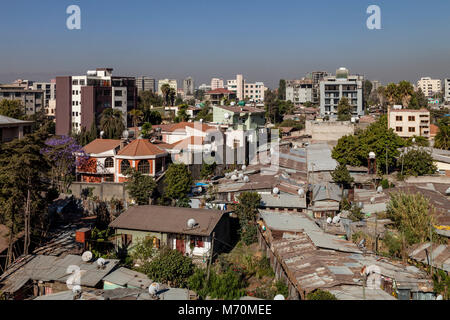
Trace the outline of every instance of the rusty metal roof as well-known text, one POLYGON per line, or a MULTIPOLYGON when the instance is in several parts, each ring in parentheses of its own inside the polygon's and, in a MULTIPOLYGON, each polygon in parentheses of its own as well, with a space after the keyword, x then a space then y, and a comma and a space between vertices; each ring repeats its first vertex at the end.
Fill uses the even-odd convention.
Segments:
POLYGON ((408 253, 410 258, 428 265, 430 264, 430 257, 431 259, 432 266, 446 271, 450 273, 450 249, 448 245, 440 244, 434 244, 431 248, 431 242, 426 243, 418 244, 414 246, 410 249, 408 253))

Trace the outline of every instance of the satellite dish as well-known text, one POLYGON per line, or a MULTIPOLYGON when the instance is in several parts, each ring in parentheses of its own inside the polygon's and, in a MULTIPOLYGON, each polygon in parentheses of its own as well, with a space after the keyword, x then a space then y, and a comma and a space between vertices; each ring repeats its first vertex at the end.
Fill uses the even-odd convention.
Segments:
POLYGON ((274 189, 273 187, 273 194, 279 194, 279 188, 275 187, 274 189))
POLYGON ((159 283, 155 283, 157 282, 153 283, 149 286, 149 294, 152 295, 156 295, 159 290, 160 290, 160 286, 159 283))
POLYGON ((248 176, 244 176, 244 178, 243 179, 245 183, 249 182, 249 177, 248 176))
POLYGON ((103 131, 101 131, 100 134, 100 138, 103 138, 105 132, 103 131))
POLYGON ((298 191, 298 195, 301 197, 303 197, 305 193, 305 192, 301 187, 298 191))
POLYGON ((200 119, 200 123, 203 123, 203 119, 200 119))
POLYGON ((363 208, 364 206, 365 205, 361 202, 358 202, 357 204, 359 208, 363 208))
POLYGON ((274 300, 285 300, 285 297, 283 295, 279 294, 277 294, 274 298, 274 300))
POLYGON ((229 113, 225 113, 224 116, 225 119, 229 119, 230 117, 229 113))
POLYGON ((91 260, 93 256, 92 252, 88 251, 87 251, 83 253, 82 256, 82 261, 87 262, 91 261, 91 260))
POLYGON ((373 204, 375 201, 375 197, 371 197, 370 199, 370 203, 373 204))
POLYGON ((126 139, 129 137, 129 133, 128 130, 124 130, 122 134, 123 138, 126 139))
POLYGON ((338 224, 340 220, 340 217, 339 216, 335 216, 332 220, 332 221, 334 224, 338 224))
POLYGON ((99 258, 97 261, 97 265, 101 267, 102 267, 106 264, 106 260, 102 258, 99 258))
POLYGON ((192 218, 187 221, 187 226, 190 228, 194 228, 197 224, 196 220, 192 218))
POLYGON ((438 295, 436 299, 437 300, 443 300, 443 296, 442 295, 438 295))
POLYGON ((244 172, 247 168, 247 166, 245 165, 244 166, 243 164, 242 169, 244 172))
POLYGON ((331 224, 332 222, 332 218, 330 217, 328 217, 327 220, 326 220, 328 224, 331 224))
POLYGON ((383 187, 381 186, 380 185, 377 189, 377 193, 379 193, 383 192, 383 187))
POLYGON ((80 285, 75 285, 74 287, 73 285, 72 291, 74 294, 78 294, 81 293, 82 290, 80 285))
POLYGON ((238 177, 239 179, 243 179, 244 175, 243 173, 239 173, 238 177))
POLYGON ((239 178, 235 175, 232 175, 231 178, 231 180, 235 180, 234 181, 238 179, 239 178))

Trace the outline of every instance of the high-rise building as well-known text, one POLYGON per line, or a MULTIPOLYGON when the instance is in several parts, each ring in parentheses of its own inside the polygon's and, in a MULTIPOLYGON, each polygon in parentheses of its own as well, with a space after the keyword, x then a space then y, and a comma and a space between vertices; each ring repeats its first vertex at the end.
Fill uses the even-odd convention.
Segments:
POLYGON ((237 98, 241 100, 247 99, 254 102, 260 102, 264 101, 265 87, 263 82, 247 83, 243 76, 238 74, 235 79, 229 80, 227 82, 227 89, 235 93, 237 98))
POLYGON ((175 79, 161 79, 163 80, 158 80, 158 94, 162 96, 163 95, 162 92, 161 88, 164 84, 168 84, 170 87, 170 88, 174 89, 175 92, 178 92, 177 80, 175 79))
POLYGON ((211 81, 211 90, 215 90, 217 89, 224 88, 224 80, 222 79, 216 78, 212 78, 211 81))
POLYGON ((434 93, 439 93, 441 90, 441 80, 437 79, 432 79, 429 77, 422 77, 417 83, 417 90, 421 89, 425 96, 428 97, 432 97, 434 93))
POLYGON ((349 103, 353 108, 352 114, 356 116, 364 116, 363 93, 363 83, 364 79, 363 76, 357 75, 350 75, 348 70, 345 68, 341 68, 336 71, 336 76, 326 76, 320 83, 320 111, 321 115, 327 115, 333 117, 337 117, 337 107, 341 98, 346 97, 349 103))
POLYGON ((86 75, 80 76, 65 76, 56 78, 56 135, 67 135, 73 132, 79 132, 83 126, 88 130, 94 121, 99 124, 99 115, 107 108, 111 108, 122 111, 125 126, 127 123, 127 113, 136 107, 137 95, 137 91, 134 77, 120 77, 112 76, 113 69, 109 68, 99 68, 94 71, 88 71, 86 75))
POLYGON ((301 79, 299 80, 286 80, 286 101, 290 101, 294 103, 298 103, 313 102, 313 83, 312 79, 301 79))
POLYGON ((24 107, 24 113, 27 115, 32 115, 41 110, 44 106, 44 90, 34 90, 33 88, 29 88, 28 85, 24 85, 17 83, 12 84, 0 85, 0 101, 5 99, 12 100, 19 100, 24 107))
POLYGON ((136 78, 136 85, 138 93, 139 93, 142 91, 152 91, 154 94, 156 91, 156 80, 153 78, 145 76, 141 76, 136 78))
POLYGON ((444 99, 446 104, 450 104, 450 78, 446 78, 445 80, 444 78, 444 99))
POLYGON ((185 97, 188 96, 193 96, 195 87, 193 78, 192 77, 188 77, 183 80, 183 92, 185 97))

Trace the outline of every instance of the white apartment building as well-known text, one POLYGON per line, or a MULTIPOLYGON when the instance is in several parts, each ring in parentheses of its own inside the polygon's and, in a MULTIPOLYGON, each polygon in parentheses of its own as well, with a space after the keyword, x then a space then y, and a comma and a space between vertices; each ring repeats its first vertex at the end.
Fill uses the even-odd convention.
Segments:
POLYGON ((228 90, 236 93, 236 97, 240 100, 248 99, 253 102, 260 102, 264 101, 265 87, 263 82, 248 83, 244 78, 243 75, 236 75, 236 79, 228 80, 227 83, 227 88, 228 90))
POLYGON ((175 79, 161 79, 163 80, 158 80, 158 95, 161 95, 162 97, 162 92, 161 87, 165 84, 169 84, 170 88, 174 89, 177 94, 178 92, 177 80, 175 79))
POLYGON ((312 79, 303 79, 299 80, 286 80, 286 101, 290 101, 294 103, 298 103, 313 102, 313 92, 314 88, 312 79))
POLYGON ((215 90, 220 88, 224 88, 224 80, 222 79, 216 78, 212 78, 211 81, 211 90, 215 90))
POLYGON ((429 77, 422 77, 417 83, 417 90, 421 89, 425 96, 428 97, 432 97, 434 93, 437 93, 441 91, 441 80, 437 79, 432 79, 429 77))
POLYGON ((444 78, 444 96, 445 104, 450 104, 450 78, 446 78, 445 80, 444 78))
POLYGON ((417 110, 411 109, 400 109, 401 106, 394 106, 394 108, 389 108, 388 113, 388 120, 389 128, 393 129, 399 136, 405 138, 409 138, 415 136, 422 136, 428 138, 430 137, 430 112, 426 109, 417 110))
POLYGON ((110 107, 122 111, 125 125, 127 122, 127 86, 114 86, 112 74, 112 69, 98 69, 91 71, 87 71, 87 74, 82 76, 72 76, 72 93, 71 91, 72 111, 71 119, 72 125, 72 130, 78 133, 81 129, 82 88, 87 86, 102 87, 104 91, 102 96, 106 97, 111 96, 111 102, 107 102, 107 98, 103 103, 103 107, 106 108, 110 107))

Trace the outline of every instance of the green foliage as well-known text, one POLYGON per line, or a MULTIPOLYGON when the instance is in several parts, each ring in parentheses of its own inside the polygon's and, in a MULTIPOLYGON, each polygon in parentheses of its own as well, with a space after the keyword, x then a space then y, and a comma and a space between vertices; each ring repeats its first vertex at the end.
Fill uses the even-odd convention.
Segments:
MULTIPOLYGON (((150 237, 145 239, 141 239, 133 248, 132 255, 131 253, 131 258, 136 261, 140 261, 142 263, 149 262, 152 257, 157 253, 157 249, 155 249, 153 245, 154 237, 150 237)), ((142 271, 140 268, 138 271, 142 271)))
POLYGON ((193 181, 191 174, 186 165, 182 164, 177 164, 171 163, 168 168, 165 175, 165 182, 166 186, 164 194, 168 199, 172 200, 174 205, 177 199, 187 198, 188 193, 190 192, 193 181))
POLYGON ((303 121, 288 120, 284 120, 284 121, 280 123, 279 127, 291 127, 295 128, 299 130, 301 130, 305 128, 305 122, 303 118, 303 121))
POLYGON ((349 218, 353 221, 355 222, 357 221, 361 221, 364 217, 364 215, 359 207, 355 205, 353 205, 350 210, 349 218))
POLYGON ((434 219, 430 211, 434 210, 430 204, 428 199, 424 197, 421 193, 414 194, 396 193, 391 193, 391 198, 387 208, 387 215, 394 223, 396 227, 404 237, 409 245, 425 242, 429 240, 430 228, 434 221, 434 219))
POLYGON ((146 91, 142 91, 139 93, 138 100, 138 108, 144 111, 144 121, 147 121, 152 123, 153 124, 157 124, 152 122, 145 118, 145 110, 149 110, 150 111, 151 106, 155 106, 155 107, 164 105, 163 104, 163 99, 156 93, 151 92, 153 91, 147 90, 146 91))
POLYGON ((436 172, 437 168, 434 163, 431 153, 423 149, 411 149, 400 157, 397 162, 397 166, 403 168, 403 175, 410 176, 420 176, 429 174, 433 174, 436 172))
POLYGON ((126 189, 129 193, 131 198, 135 200, 138 205, 146 205, 150 204, 150 200, 152 196, 153 192, 156 187, 156 183, 153 178, 153 177, 142 174, 133 168, 129 168, 125 173, 128 179, 125 185, 126 189))
POLYGON ((1 115, 12 118, 21 120, 25 119, 25 113, 24 111, 25 109, 20 100, 12 100, 4 99, 0 101, 0 115, 1 115))
POLYGON ((351 208, 351 204, 349 200, 347 199, 349 198, 343 198, 340 203, 340 209, 343 210, 350 210, 351 208))
POLYGON ((408 138, 405 144, 406 147, 409 147, 414 145, 424 147, 428 147, 429 145, 429 140, 426 138, 422 136, 415 136, 408 138), (415 142, 413 144, 413 140, 414 138, 415 142))
POLYGON ((309 300, 337 300, 336 296, 325 290, 318 289, 314 291, 307 294, 306 299, 309 300))
POLYGON ((147 122, 143 124, 141 132, 143 138, 145 139, 149 139, 151 138, 152 128, 152 124, 149 122, 147 122))
POLYGON ((400 238, 398 236, 391 232, 387 231, 384 236, 383 243, 386 246, 388 250, 388 255, 391 257, 397 258, 401 258, 402 256, 401 251, 402 253, 402 242, 400 238))
POLYGON ((235 271, 231 268, 222 273, 217 273, 212 270, 211 269, 209 281, 206 281, 207 275, 205 270, 197 268, 195 272, 188 280, 188 287, 196 292, 203 299, 208 296, 213 299, 236 300, 245 295, 245 281, 242 273, 238 271, 235 271))
POLYGON ((286 81, 284 79, 280 79, 279 83, 278 94, 278 100, 286 100, 286 81))
POLYGON ((145 262, 142 267, 142 271, 151 279, 158 282, 166 283, 170 283, 171 286, 178 287, 185 287, 187 279, 194 273, 194 265, 191 258, 184 256, 179 252, 166 247, 162 247, 155 257, 149 262, 145 262))
POLYGON ((89 249, 93 254, 94 258, 105 257, 108 253, 112 251, 114 247, 113 243, 111 241, 113 234, 112 230, 108 228, 104 229, 99 229, 96 227, 91 231, 91 236, 89 242, 89 249))
POLYGON ((239 195, 238 199, 238 203, 235 209, 235 211, 239 219, 241 239, 244 243, 248 245, 255 242, 257 234, 256 220, 256 216, 258 212, 258 208, 260 204, 261 198, 259 194, 255 192, 244 192, 239 195))
POLYGON ((345 188, 349 188, 352 183, 354 182, 354 178, 352 177, 351 176, 345 164, 339 164, 333 172, 331 172, 331 176, 332 176, 334 182, 341 185, 345 188))
POLYGON ((179 122, 185 122, 189 120, 189 114, 188 116, 187 111, 188 106, 187 104, 183 104, 178 106, 178 111, 177 116, 176 116, 174 121, 178 123, 179 122))
POLYGON ((439 121, 438 126, 439 130, 435 137, 434 147, 440 149, 446 150, 450 150, 450 116, 449 118, 448 116, 443 118, 439 121))
POLYGON ((436 294, 440 294, 442 295, 444 300, 450 300, 450 293, 449 289, 450 285, 450 275, 444 271, 439 269, 437 269, 434 273, 432 277, 434 286, 434 291, 436 294))
POLYGON ((346 97, 342 97, 339 102, 337 109, 337 116, 338 114, 337 120, 340 121, 350 121, 351 119, 353 107, 349 104, 348 100, 346 97))
POLYGON ((390 187, 389 182, 387 179, 384 179, 380 181, 380 184, 384 190, 388 189, 390 187))
POLYGON ((200 174, 202 179, 207 179, 211 177, 214 173, 216 169, 216 164, 215 162, 211 164, 203 163, 200 174))
POLYGON ((110 108, 106 108, 102 113, 100 119, 100 127, 103 132, 104 130, 104 139, 120 139, 125 128, 125 124, 122 112, 119 110, 110 108))
POLYGON ((208 106, 204 106, 201 111, 198 112, 195 118, 195 121, 199 121, 202 120, 205 122, 212 122, 213 120, 213 113, 211 112, 212 108, 208 106))

